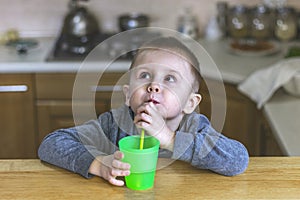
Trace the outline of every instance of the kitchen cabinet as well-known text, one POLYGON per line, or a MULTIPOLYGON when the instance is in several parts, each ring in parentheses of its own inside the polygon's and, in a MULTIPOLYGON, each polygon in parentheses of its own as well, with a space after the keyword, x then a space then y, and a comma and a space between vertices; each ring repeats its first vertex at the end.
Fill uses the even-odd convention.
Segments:
POLYGON ((262 115, 260 122, 260 143, 259 141, 260 149, 260 155, 263 156, 282 156, 284 155, 282 150, 281 150, 280 146, 273 133, 266 119, 262 115))
POLYGON ((34 89, 33 74, 0 74, 0 139, 0 158, 29 158, 36 157, 36 144, 37 137, 35 125, 36 120, 35 116, 34 95, 34 89))
MULTIPOLYGON (((222 132, 226 136, 237 140, 243 143, 246 147, 251 155, 260 155, 260 147, 258 144, 260 139, 259 136, 260 127, 259 126, 259 112, 256 108, 256 106, 253 102, 243 95, 236 89, 236 85, 224 83, 226 94, 226 109, 225 122, 222 130, 217 130, 222 132)), ((205 81, 202 81, 200 92, 202 96, 202 101, 200 104, 200 112, 204 114, 211 120, 211 99, 213 98, 217 102, 214 109, 218 110, 218 106, 221 106, 222 93, 218 89, 222 83, 214 80, 209 79, 205 79, 205 81), (208 83, 210 87, 209 91, 207 87, 208 83), (220 105, 218 105, 218 100, 220 101, 220 105)), ((212 123, 213 127, 215 125, 212 123)))
MULTIPOLYGON (((74 118, 73 120, 72 105, 76 106, 76 110, 80 110, 80 116, 76 115, 77 120, 76 125, 80 124, 91 119, 95 119, 99 114, 109 110, 111 107, 111 98, 114 87, 113 87, 123 74, 121 73, 106 73, 102 76, 97 85, 93 85, 91 81, 93 74, 88 73, 84 74, 84 82, 79 84, 84 92, 88 91, 86 96, 82 95, 78 100, 72 102, 72 97, 75 79, 76 79, 76 74, 72 73, 49 73, 47 74, 36 74, 35 78, 36 84, 36 97, 37 115, 38 121, 37 125, 38 129, 38 142, 39 144, 47 134, 57 129, 70 127, 75 125, 74 118), (93 93, 96 95, 92 103, 90 98, 93 93), (91 104, 95 103, 95 107, 91 108, 91 104), (90 113, 95 114, 91 117, 90 113)), ((120 103, 124 102, 120 90, 113 94, 121 96, 117 98, 120 103)))
MULTIPOLYGON (((1 135, 0 146, 0 158, 35 158, 38 147, 43 138, 48 134, 53 131, 60 128, 67 128, 75 125, 73 114, 73 108, 74 104, 80 112, 77 123, 82 123, 90 119, 94 119, 100 114, 124 103, 124 97, 120 87, 114 87, 116 84, 121 87, 122 83, 117 83, 124 73, 105 73, 101 78, 96 85, 90 81, 93 74, 89 73, 84 74, 84 83, 81 85, 83 90, 89 92, 79 96, 76 101, 72 98, 76 73, 48 73, 26 74, 0 74, 0 108, 1 112, 0 121, 1 135), (90 100, 91 94, 95 94, 92 104, 90 100), (92 116, 85 113, 94 113, 92 116), (113 95, 115 101, 111 101, 113 95)), ((221 131, 224 135, 242 142, 247 148, 251 155, 282 155, 280 148, 261 112, 256 109, 256 105, 246 97, 237 91, 236 86, 225 82, 226 98, 226 107, 227 105, 225 124, 221 131)), ((203 98, 200 104, 200 112, 211 118, 211 100, 213 97, 216 101, 216 110, 222 104, 221 95, 218 91, 218 84, 223 84, 211 79, 205 79, 201 85, 200 92, 203 98), (210 91, 206 88, 208 83, 211 87, 210 91)))
MULTIPOLYGON (((37 115, 38 119, 38 141, 41 142, 45 135, 59 128, 74 126, 72 110, 72 93, 76 74, 61 73, 59 74, 36 74, 37 115)), ((224 135, 242 142, 246 146, 249 151, 250 155, 261 155, 262 142, 267 142, 261 139, 260 114, 255 104, 246 97, 237 91, 236 86, 231 84, 225 83, 226 99, 226 107, 227 105, 225 124, 221 131, 224 135)), ((97 84, 98 90, 95 97, 95 105, 96 115, 108 111, 111 107, 111 103, 112 87, 116 84, 123 73, 105 73, 97 84), (107 89, 101 90, 101 86, 107 89)), ((201 84, 200 92, 202 96, 202 101, 200 104, 200 112, 211 118, 211 98, 215 98, 217 110, 219 105, 217 100, 221 98, 218 88, 220 83, 214 80, 206 79, 201 84), (208 83, 211 88, 209 92, 207 88, 208 83)), ((76 106, 83 111, 89 108, 89 102, 83 96, 76 106)), ((86 74, 87 84, 82 88, 85 90, 90 90, 92 83, 88 82, 90 74, 86 74)), ((85 116, 82 116, 81 124, 89 119, 85 116)), ((125 101, 122 98, 123 94, 120 94, 120 105, 125 101)))

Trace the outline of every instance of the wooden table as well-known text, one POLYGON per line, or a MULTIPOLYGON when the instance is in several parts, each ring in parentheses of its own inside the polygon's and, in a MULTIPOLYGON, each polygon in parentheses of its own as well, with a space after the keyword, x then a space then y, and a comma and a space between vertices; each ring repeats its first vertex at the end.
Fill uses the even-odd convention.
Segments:
POLYGON ((134 191, 124 187, 113 186, 99 177, 95 177, 90 179, 86 179, 78 175, 42 162, 38 160, 0 160, 0 200, 11 199, 34 200, 53 199, 57 200, 62 199, 83 199, 88 200, 95 199, 99 200, 106 199, 176 199, 219 199, 300 199, 300 157, 251 157, 249 166, 246 172, 240 175, 233 177, 226 177, 204 170, 196 169, 185 163, 177 161, 165 168, 157 171, 154 188, 146 191, 134 191))

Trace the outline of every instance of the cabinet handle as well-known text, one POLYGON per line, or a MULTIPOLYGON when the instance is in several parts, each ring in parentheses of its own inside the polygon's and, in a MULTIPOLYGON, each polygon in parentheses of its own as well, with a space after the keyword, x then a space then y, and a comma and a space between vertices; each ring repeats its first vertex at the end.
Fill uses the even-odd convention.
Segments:
POLYGON ((92 92, 107 92, 118 91, 118 92, 123 90, 123 87, 119 85, 109 85, 105 86, 92 86, 91 89, 92 92))
POLYGON ((24 92, 28 91, 28 86, 26 85, 3 85, 1 86, 0 87, 0 92, 24 92))

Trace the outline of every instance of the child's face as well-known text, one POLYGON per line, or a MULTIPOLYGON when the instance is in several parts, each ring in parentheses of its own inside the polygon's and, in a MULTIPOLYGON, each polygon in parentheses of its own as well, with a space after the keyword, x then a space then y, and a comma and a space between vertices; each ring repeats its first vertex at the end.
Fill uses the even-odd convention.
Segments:
POLYGON ((126 104, 132 108, 135 113, 140 106, 153 102, 160 114, 166 119, 172 119, 185 113, 191 113, 201 100, 200 95, 193 92, 192 84, 195 79, 191 69, 191 65, 186 61, 178 56, 161 50, 148 50, 143 52, 138 56, 130 73, 130 82, 129 86, 124 86, 124 90, 126 97, 126 104), (196 101, 198 100, 198 102, 190 102, 194 95, 198 95, 196 101))

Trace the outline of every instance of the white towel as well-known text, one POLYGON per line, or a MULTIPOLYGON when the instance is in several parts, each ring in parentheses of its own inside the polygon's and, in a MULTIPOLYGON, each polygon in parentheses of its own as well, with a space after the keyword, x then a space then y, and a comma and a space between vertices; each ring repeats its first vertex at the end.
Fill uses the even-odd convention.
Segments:
POLYGON ((266 68, 256 71, 252 74, 244 81, 238 85, 238 90, 248 96, 257 103, 257 108, 260 109, 271 97, 275 91, 290 80, 295 74, 300 72, 300 58, 288 58, 290 59, 285 59, 278 62, 266 68))

